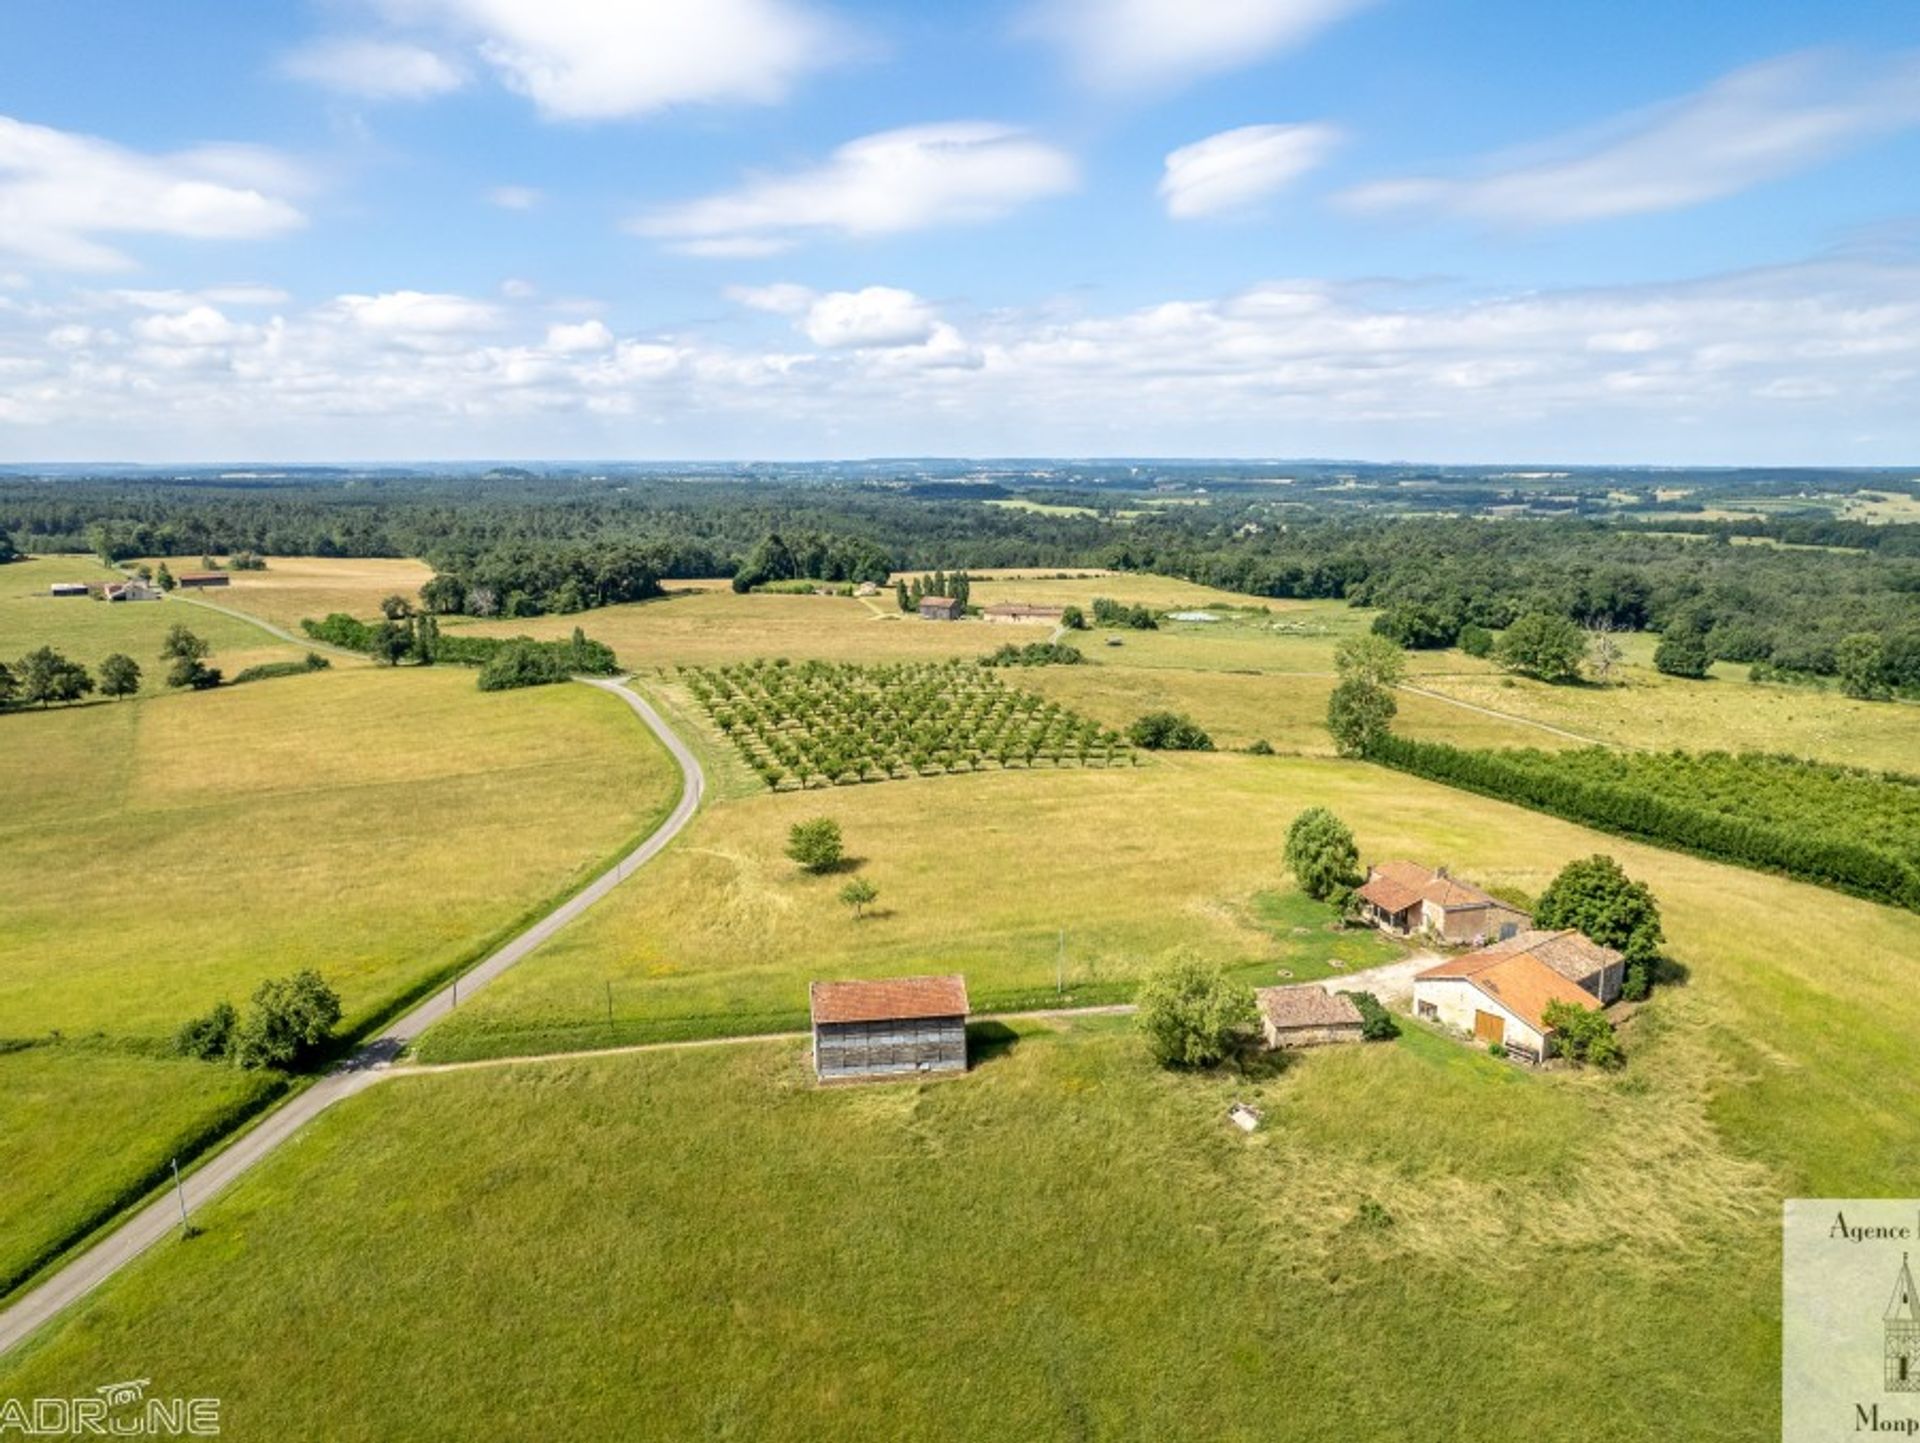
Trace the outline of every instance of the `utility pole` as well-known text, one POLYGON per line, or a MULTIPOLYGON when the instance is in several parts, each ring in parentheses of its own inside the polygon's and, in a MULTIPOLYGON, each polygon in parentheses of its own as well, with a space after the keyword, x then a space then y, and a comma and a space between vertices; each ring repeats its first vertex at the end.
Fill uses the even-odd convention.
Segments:
POLYGON ((173 1177, 176 1187, 176 1195, 180 1216, 183 1238, 189 1233, 188 1217, 177 1157, 172 1158, 172 1167, 173 1177))

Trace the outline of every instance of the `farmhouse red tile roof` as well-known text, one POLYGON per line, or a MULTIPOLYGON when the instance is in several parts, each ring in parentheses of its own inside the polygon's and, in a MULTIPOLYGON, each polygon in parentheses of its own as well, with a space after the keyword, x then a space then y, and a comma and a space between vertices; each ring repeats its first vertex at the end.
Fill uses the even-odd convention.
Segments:
POLYGON ((927 595, 922 597, 921 605, 950 606, 955 604, 954 598, 927 595))
POLYGON ((1488 946, 1475 955, 1511 955, 1523 952, 1528 953, 1570 981, 1578 983, 1622 962, 1624 954, 1593 941, 1575 929, 1548 931, 1535 929, 1518 933, 1513 937, 1488 946))
POLYGON ((1368 881, 1359 891, 1360 896, 1387 911, 1397 913, 1423 899, 1445 909, 1460 910, 1489 907, 1499 907, 1517 911, 1484 891, 1438 871, 1410 861, 1397 860, 1376 864, 1368 881))
POLYGON ((810 989, 811 1018, 815 1024, 907 1020, 967 1015, 969 1007, 964 976, 951 975, 812 983, 810 989))
POLYGON ((1331 993, 1314 984, 1256 989, 1256 998, 1261 1014, 1277 1027, 1324 1026, 1360 1023, 1363 1019, 1355 1003, 1348 997, 1331 993))

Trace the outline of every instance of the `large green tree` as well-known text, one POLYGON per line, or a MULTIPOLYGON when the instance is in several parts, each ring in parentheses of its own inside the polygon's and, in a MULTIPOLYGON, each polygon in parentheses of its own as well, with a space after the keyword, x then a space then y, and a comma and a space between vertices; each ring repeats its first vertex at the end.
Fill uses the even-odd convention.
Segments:
POLYGON ((1854 633, 1845 637, 1839 642, 1835 655, 1838 674, 1843 692, 1850 697, 1866 700, 1885 700, 1891 698, 1892 690, 1884 674, 1882 639, 1875 633, 1854 633))
POLYGON ((1586 651, 1586 638, 1581 628, 1567 617, 1536 611, 1519 618, 1503 633, 1495 647, 1495 659, 1506 669, 1524 673, 1552 683, 1577 680, 1586 651))
POLYGON ((173 662, 165 681, 169 687, 201 690, 217 686, 222 678, 221 671, 205 666, 204 659, 210 652, 209 644, 182 624, 175 624, 169 631, 162 647, 162 657, 173 662))
POLYGON ((95 690, 95 680, 85 667, 49 647, 42 646, 22 657, 15 666, 19 700, 27 704, 71 703, 95 690))
POLYGON ((1337 750, 1343 756, 1363 756, 1388 733, 1398 705, 1392 693, 1405 677, 1406 653, 1385 635, 1370 634, 1346 638, 1335 649, 1335 666, 1340 679, 1329 698, 1327 724, 1337 750))
POLYGON ((142 676, 141 668, 133 658, 123 653, 112 653, 102 659, 98 667, 99 689, 103 695, 117 699, 136 694, 140 687, 142 676))
POLYGON ((240 1066, 254 1068, 265 1067, 292 1068, 305 1061, 329 1040, 343 1012, 339 997, 314 970, 306 969, 289 977, 263 981, 253 995, 249 1009, 232 1033, 231 1054, 240 1066))
POLYGON ((1657 901, 1646 884, 1630 878, 1611 856, 1596 854, 1566 864, 1540 896, 1532 910, 1535 926, 1551 930, 1574 928, 1599 944, 1619 950, 1627 961, 1629 994, 1643 996, 1658 963, 1664 935, 1657 901))
POLYGON ((0 662, 0 708, 12 704, 18 693, 18 681, 13 671, 7 664, 0 662))
POLYGON ((1654 654, 1654 663, 1657 670, 1664 674, 1693 679, 1704 679, 1708 674, 1713 657, 1705 635, 1696 629, 1671 629, 1662 635, 1654 654))
POLYGON ((1352 832, 1334 813, 1323 807, 1311 807, 1298 814, 1289 827, 1284 852, 1286 864, 1305 893, 1316 900, 1326 901, 1359 884, 1358 851, 1352 832))
POLYGON ((1252 989, 1227 978, 1219 969, 1185 957, 1148 976, 1136 993, 1137 1021, 1153 1058, 1165 1066, 1192 1068, 1214 1066, 1232 1053, 1242 1031, 1255 1023, 1257 1015, 1252 989))

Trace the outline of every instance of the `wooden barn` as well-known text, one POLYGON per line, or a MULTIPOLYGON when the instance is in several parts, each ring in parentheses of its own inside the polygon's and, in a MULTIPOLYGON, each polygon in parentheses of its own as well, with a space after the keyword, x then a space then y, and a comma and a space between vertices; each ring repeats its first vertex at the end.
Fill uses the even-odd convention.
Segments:
POLYGON ((224 572, 191 572, 180 575, 176 580, 181 588, 196 588, 225 587, 230 584, 230 577, 224 572))
POLYGON ((967 1066, 966 1022, 969 1007, 964 977, 956 975, 813 983, 809 989, 816 1076, 825 1081, 964 1071, 967 1066))

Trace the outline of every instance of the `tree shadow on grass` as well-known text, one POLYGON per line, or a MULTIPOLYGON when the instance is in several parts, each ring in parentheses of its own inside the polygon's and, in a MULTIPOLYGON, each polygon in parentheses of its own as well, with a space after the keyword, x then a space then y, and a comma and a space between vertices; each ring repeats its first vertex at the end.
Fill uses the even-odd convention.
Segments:
POLYGON ((1019 1042, 1020 1034, 1012 1027, 1001 1021, 981 1021, 967 1024, 967 1037, 969 1067, 977 1067, 988 1064, 1010 1054, 1019 1042))

